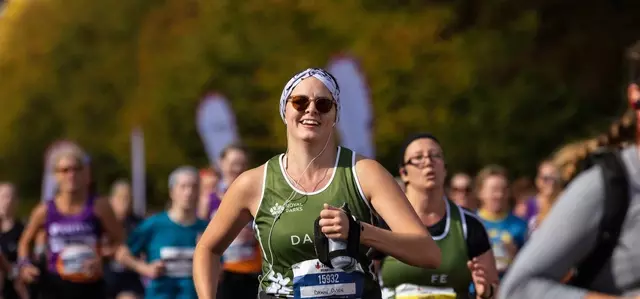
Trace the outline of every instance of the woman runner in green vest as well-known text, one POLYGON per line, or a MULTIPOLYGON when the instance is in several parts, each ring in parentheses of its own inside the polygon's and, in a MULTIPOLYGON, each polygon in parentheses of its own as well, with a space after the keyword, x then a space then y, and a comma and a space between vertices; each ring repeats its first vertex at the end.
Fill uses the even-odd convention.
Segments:
POLYGON ((440 250, 418 218, 392 176, 376 161, 364 158, 345 148, 338 146, 332 133, 339 114, 340 104, 338 84, 333 76, 321 69, 308 69, 293 77, 284 88, 280 101, 280 113, 287 130, 287 152, 269 160, 263 165, 245 172, 236 179, 225 194, 221 205, 198 244, 194 256, 194 281, 200 299, 215 299, 220 269, 219 257, 244 226, 253 218, 255 231, 263 252, 263 265, 258 298, 381 298, 381 291, 367 251, 374 248, 409 264, 429 268, 437 268, 440 263, 440 250), (319 259, 326 253, 326 238, 349 244, 346 251, 358 262, 346 271, 336 266, 331 268, 319 259), (378 228, 372 225, 377 214, 390 225, 391 231, 378 228), (352 217, 344 210, 336 208, 346 203, 352 217))
POLYGON ((381 281, 383 285, 383 296, 387 298, 406 299, 439 299, 470 298, 469 289, 473 282, 478 298, 492 298, 497 290, 494 284, 498 281, 495 261, 487 234, 482 224, 473 213, 459 207, 444 196, 444 185, 446 174, 446 167, 442 149, 437 139, 432 134, 418 134, 408 138, 401 150, 399 168, 401 177, 406 185, 406 195, 422 222, 427 228, 442 251, 442 261, 438 269, 424 269, 405 264, 394 257, 374 254, 376 259, 381 259, 381 281))

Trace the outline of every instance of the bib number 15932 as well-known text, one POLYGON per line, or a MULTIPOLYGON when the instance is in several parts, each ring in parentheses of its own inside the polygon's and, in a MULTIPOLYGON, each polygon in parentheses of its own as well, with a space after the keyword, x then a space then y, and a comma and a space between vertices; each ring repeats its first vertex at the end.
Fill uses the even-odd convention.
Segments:
POLYGON ((340 283, 339 276, 339 274, 335 273, 329 273, 331 274, 327 274, 319 275, 317 276, 318 282, 318 284, 324 285, 325 284, 336 284, 340 283))

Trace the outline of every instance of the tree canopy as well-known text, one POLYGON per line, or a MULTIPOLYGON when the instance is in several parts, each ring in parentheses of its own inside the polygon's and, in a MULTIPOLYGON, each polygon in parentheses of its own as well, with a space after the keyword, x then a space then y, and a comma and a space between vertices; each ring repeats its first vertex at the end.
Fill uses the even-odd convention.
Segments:
POLYGON ((102 191, 111 180, 129 173, 129 135, 132 127, 140 125, 145 131, 149 192, 159 203, 166 194, 166 175, 179 164, 203 165, 208 162, 195 127, 195 110, 204 93, 213 90, 226 95, 235 111, 241 137, 253 151, 256 165, 285 148, 284 129, 278 115, 278 97, 285 82, 296 72, 310 66, 322 66, 336 53, 347 53, 358 58, 371 88, 377 158, 395 174, 394 163, 399 144, 407 133, 429 130, 442 140, 450 170, 474 171, 486 163, 503 163, 515 176, 532 172, 537 162, 563 143, 605 129, 608 122, 626 107, 621 95, 625 81, 624 49, 638 38, 640 2, 628 0, 583 2, 579 6, 557 1, 522 2, 499 0, 479 1, 372 1, 368 0, 318 1, 267 0, 217 1, 189 0, 88 1, 9 0, 0 16, 0 97, 0 175, 17 182, 27 195, 36 196, 39 191, 44 150, 52 141, 63 138, 76 141, 90 152, 96 162, 102 191))

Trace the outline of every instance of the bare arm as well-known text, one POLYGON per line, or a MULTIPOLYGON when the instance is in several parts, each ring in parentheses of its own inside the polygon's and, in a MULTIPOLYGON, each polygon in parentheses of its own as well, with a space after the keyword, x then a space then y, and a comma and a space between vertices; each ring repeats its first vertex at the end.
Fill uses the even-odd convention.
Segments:
POLYGON ((421 222, 400 188, 392 176, 376 161, 369 159, 361 159, 356 162, 356 171, 365 195, 369 200, 371 204, 389 226, 390 231, 363 223, 364 229, 361 234, 361 242, 365 245, 376 249, 396 258, 404 263, 415 266, 427 268, 437 268, 441 261, 441 251, 425 227, 421 222))
POLYGON ((162 265, 161 260, 156 261, 155 266, 152 267, 145 259, 139 257, 145 254, 148 248, 149 241, 154 234, 154 217, 146 219, 136 226, 134 230, 130 232, 127 242, 118 247, 116 253, 116 260, 128 268, 142 275, 150 278, 154 278, 160 275, 162 265))
POLYGON ((252 218, 252 211, 256 210, 261 194, 264 169, 264 165, 243 173, 235 180, 226 192, 219 208, 197 245, 194 253, 193 264, 193 277, 199 299, 215 299, 220 270, 220 257, 229 245, 252 218))
POLYGON ((18 260, 25 259, 30 259, 31 245, 34 240, 36 236, 40 231, 43 226, 45 221, 47 208, 45 204, 41 203, 34 208, 29 218, 29 220, 22 234, 18 243, 18 248, 17 252, 18 256, 18 260))
POLYGON ((116 260, 123 265, 128 268, 142 275, 147 275, 146 268, 147 264, 144 260, 134 257, 127 246, 119 246, 116 252, 116 260))
MULTIPOLYGON (((494 289, 493 288, 494 295, 498 293, 498 289, 499 281, 498 272, 496 268, 496 263, 494 255, 492 250, 488 250, 488 251, 476 257, 478 263, 482 266, 485 271, 486 279, 489 284, 493 285, 494 289)), ((478 295, 477 298, 480 299, 484 299, 478 295)))
POLYGON ((106 199, 98 199, 94 207, 96 215, 100 220, 109 241, 112 246, 117 247, 122 245, 124 237, 124 230, 120 223, 117 219, 113 211, 111 206, 106 199))
POLYGON ((596 167, 589 170, 577 177, 574 182, 570 184, 558 200, 549 214, 519 253, 503 281, 499 298, 549 298, 578 299, 588 298, 595 299, 618 298, 592 292, 561 283, 564 276, 585 257, 595 245, 598 226, 602 218, 602 212, 605 199, 603 182, 600 168, 596 167))

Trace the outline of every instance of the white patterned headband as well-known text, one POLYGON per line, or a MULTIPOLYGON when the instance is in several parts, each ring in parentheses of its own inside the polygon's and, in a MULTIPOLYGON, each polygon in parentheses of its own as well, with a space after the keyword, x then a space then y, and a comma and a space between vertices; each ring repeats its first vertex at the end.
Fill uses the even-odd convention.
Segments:
POLYGON ((297 74, 290 79, 284 88, 280 98, 280 114, 283 121, 286 125, 285 114, 285 109, 287 101, 293 90, 302 80, 310 77, 314 77, 323 83, 330 92, 336 103, 336 122, 338 121, 341 104, 339 99, 340 91, 337 81, 331 74, 324 70, 319 68, 309 68, 297 74))

